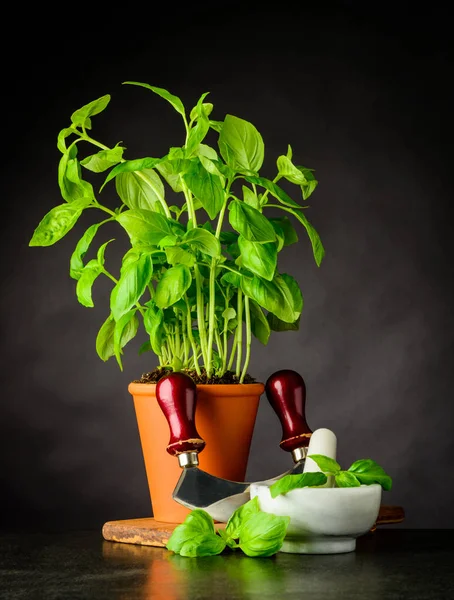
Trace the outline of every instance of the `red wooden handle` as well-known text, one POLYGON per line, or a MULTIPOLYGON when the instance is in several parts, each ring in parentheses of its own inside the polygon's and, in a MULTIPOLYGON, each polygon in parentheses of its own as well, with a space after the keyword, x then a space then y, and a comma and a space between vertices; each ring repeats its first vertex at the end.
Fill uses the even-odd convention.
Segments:
POLYGON ((305 412, 306 388, 303 378, 297 372, 290 370, 282 370, 276 372, 269 377, 266 383, 265 389, 267 397, 272 407, 276 413, 281 423, 283 433, 280 445, 283 450, 290 452, 298 448, 307 447, 312 433, 306 421, 305 412))
POLYGON ((198 433, 195 425, 196 395, 196 385, 190 377, 183 373, 175 372, 164 377, 159 380, 156 387, 156 395, 158 403, 169 425, 170 431, 170 439, 166 451, 173 456, 188 452, 201 452, 205 446, 205 442, 198 433))

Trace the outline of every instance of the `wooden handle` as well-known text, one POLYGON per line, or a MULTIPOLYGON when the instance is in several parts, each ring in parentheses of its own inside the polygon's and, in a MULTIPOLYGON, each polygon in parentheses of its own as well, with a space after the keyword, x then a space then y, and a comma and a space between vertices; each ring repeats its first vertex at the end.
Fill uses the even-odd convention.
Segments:
POLYGON ((305 414, 306 387, 303 378, 297 372, 290 370, 280 370, 271 375, 268 379, 266 383, 265 389, 267 397, 272 407, 276 413, 282 425, 282 439, 279 446, 284 450, 290 452, 299 448, 308 446, 312 431, 307 424, 305 414))
POLYGON ((196 386, 191 378, 183 373, 176 372, 159 379, 156 388, 157 401, 169 425, 170 433, 170 439, 166 451, 173 456, 189 452, 201 452, 205 446, 205 442, 198 433, 195 424, 196 396, 196 386))

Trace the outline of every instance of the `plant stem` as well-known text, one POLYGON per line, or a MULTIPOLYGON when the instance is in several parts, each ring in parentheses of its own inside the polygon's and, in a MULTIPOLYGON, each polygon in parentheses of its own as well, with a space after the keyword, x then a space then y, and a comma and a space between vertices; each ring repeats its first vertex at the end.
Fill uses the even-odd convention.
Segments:
POLYGON ((179 358, 180 358, 181 350, 180 330, 179 325, 179 319, 177 311, 176 310, 174 311, 176 319, 175 330, 175 355, 179 358))
POLYGON ((240 379, 240 383, 243 383, 244 378, 247 372, 249 366, 251 349, 251 321, 250 316, 249 297, 245 295, 244 298, 244 304, 246 323, 246 354, 242 373, 240 379))
POLYGON ((240 377, 240 373, 242 356, 242 323, 243 301, 243 295, 241 290, 239 288, 238 292, 237 303, 237 318, 238 322, 237 329, 237 352, 236 369, 236 373, 237 377, 240 377))
POLYGON ((212 371, 212 350, 215 325, 215 281, 216 263, 216 259, 213 258, 211 267, 210 267, 209 290, 209 303, 208 326, 208 336, 207 359, 206 366, 208 379, 211 375, 212 371))
POLYGON ((205 321, 204 308, 204 304, 202 288, 202 280, 200 272, 197 264, 194 265, 196 288, 197 312, 197 320, 198 328, 200 336, 200 341, 202 356, 206 370, 208 368, 207 355, 207 343, 205 321))
POLYGON ((232 367, 234 358, 235 356, 237 346, 238 326, 235 331, 230 357, 229 362, 227 368, 228 371, 230 371, 232 367))
POLYGON ((187 309, 187 328, 189 340, 191 345, 194 359, 194 363, 195 369, 198 375, 202 374, 201 373, 198 360, 198 355, 197 350, 192 331, 192 321, 190 307, 188 299, 186 293, 184 297, 186 303, 187 309))

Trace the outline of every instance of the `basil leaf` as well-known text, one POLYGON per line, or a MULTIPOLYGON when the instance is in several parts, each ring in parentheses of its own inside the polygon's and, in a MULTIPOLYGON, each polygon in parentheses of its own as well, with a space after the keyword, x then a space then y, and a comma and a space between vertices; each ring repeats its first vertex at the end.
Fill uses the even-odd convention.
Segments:
POLYGON ((112 315, 111 313, 101 327, 97 335, 96 342, 96 350, 98 355, 104 362, 114 355, 114 338, 115 322, 112 315))
MULTIPOLYGON (((210 115, 214 107, 212 103, 204 103, 200 106, 202 106, 204 115, 207 117, 210 115)), ((199 118, 200 114, 200 109, 199 105, 197 105, 191 110, 190 115, 190 120, 196 120, 199 118)), ((202 100, 206 97, 207 93, 202 95, 202 100)))
POLYGON ((191 246, 212 257, 218 258, 221 253, 221 248, 219 240, 211 233, 205 229, 201 228, 194 228, 187 232, 183 237, 183 241, 191 246))
POLYGON ((298 298, 293 296, 293 290, 291 290, 282 276, 276 275, 272 281, 268 281, 255 276, 251 280, 244 277, 241 280, 241 287, 244 294, 255 301, 262 307, 276 315, 282 320, 286 322, 292 323, 300 316, 299 303, 298 298))
POLYGON ((186 518, 184 522, 175 528, 166 546, 170 550, 176 553, 180 553, 185 543, 186 543, 196 536, 210 536, 215 535, 214 522, 210 515, 200 508, 192 511, 186 518))
POLYGON ((308 220, 302 211, 288 209, 302 224, 305 228, 311 242, 313 253, 317 266, 320 266, 321 263, 325 254, 324 248, 318 233, 308 220))
POLYGON ((250 517, 260 512, 260 508, 258 500, 258 497, 255 497, 236 509, 230 517, 224 530, 228 537, 232 539, 238 539, 240 536, 240 532, 242 527, 250 517))
POLYGON ((182 249, 184 248, 173 246, 175 247, 166 247, 165 249, 167 260, 167 262, 171 265, 183 264, 190 268, 194 266, 195 262, 195 258, 194 254, 187 250, 182 249))
POLYGON ((57 140, 57 147, 63 155, 68 153, 68 149, 66 145, 66 138, 70 136, 71 134, 75 134, 76 133, 72 127, 68 127, 61 130, 58 135, 57 140))
POLYGON ((253 273, 269 281, 273 280, 277 264, 277 248, 275 243, 260 243, 247 240, 240 235, 238 241, 241 257, 242 265, 253 273))
POLYGON ((221 278, 221 282, 225 285, 232 285, 238 289, 241 285, 241 281, 243 278, 241 273, 235 273, 231 271, 227 271, 221 278))
POLYGON ((183 191, 181 180, 181 175, 186 172, 191 165, 190 161, 185 159, 174 159, 172 160, 167 160, 156 165, 156 168, 164 179, 167 182, 174 192, 178 193, 183 191))
POLYGON ((323 455, 317 454, 311 454, 307 456, 313 460, 324 473, 335 475, 339 473, 342 470, 338 462, 333 459, 329 457, 323 455))
POLYGON ((289 323, 285 322, 280 319, 275 315, 271 313, 268 313, 266 318, 268 323, 271 330, 278 332, 283 331, 299 331, 300 316, 293 323, 289 323))
POLYGON ((117 146, 112 149, 102 150, 95 154, 89 156, 82 160, 80 164, 90 171, 98 173, 103 172, 112 167, 121 161, 124 150, 122 146, 117 146))
POLYGON ((86 307, 95 307, 92 298, 92 287, 94 282, 101 273, 102 270, 97 260, 94 259, 89 261, 82 271, 80 277, 77 282, 76 289, 76 294, 79 302, 86 307))
POLYGON ((211 161, 217 161, 218 159, 218 155, 215 149, 205 144, 200 144, 198 147, 197 153, 199 158, 202 157, 209 159, 211 161))
POLYGON ((292 163, 291 159, 286 156, 279 156, 277 160, 277 166, 279 174, 285 178, 292 183, 299 185, 306 184, 307 182, 306 178, 302 172, 292 163))
POLYGON ((361 459, 353 463, 348 470, 348 472, 354 473, 355 477, 363 484, 369 485, 375 483, 380 484, 384 490, 389 491, 392 487, 392 479, 384 470, 384 469, 371 459, 361 459))
POLYGON ((303 199, 306 200, 308 199, 316 188, 318 184, 318 182, 315 178, 311 170, 301 166, 297 166, 297 169, 302 172, 306 179, 306 183, 300 186, 302 191, 303 199))
POLYGON ((252 333, 263 345, 267 345, 270 335, 270 326, 267 319, 264 314, 262 310, 258 304, 251 299, 249 303, 250 308, 251 324, 251 329, 252 333))
POLYGON ((272 196, 279 200, 282 204, 299 209, 302 207, 296 202, 281 188, 275 183, 267 179, 262 177, 252 176, 248 176, 244 179, 249 182, 263 187, 270 192, 272 196))
POLYGON ((223 126, 223 122, 219 121, 210 120, 210 128, 211 128, 219 133, 221 132, 223 126))
POLYGON ((158 212, 164 215, 164 211, 161 202, 165 195, 164 186, 158 174, 152 169, 144 169, 137 172, 127 172, 117 175, 115 183, 117 193, 125 205, 131 209, 144 209, 158 212))
POLYGON ((197 121, 195 126, 190 129, 186 145, 186 155, 189 156, 195 151, 206 136, 210 127, 208 116, 203 107, 203 101, 208 94, 209 93, 204 93, 200 98, 194 110, 197 115, 197 121))
POLYGON ((114 334, 114 352, 120 369, 123 370, 122 362, 121 359, 122 349, 130 340, 134 338, 137 332, 139 323, 137 318, 135 315, 137 309, 132 309, 126 313, 115 323, 114 334))
POLYGON ((258 172, 263 164, 264 156, 264 145, 262 137, 256 128, 249 122, 231 115, 226 115, 221 131, 218 142, 221 155, 229 167, 238 172, 258 172))
POLYGON ((360 482, 354 474, 347 471, 341 471, 335 475, 335 482, 337 487, 358 487, 362 484, 360 482))
POLYGON ((89 227, 77 244, 70 260, 70 277, 77 280, 80 278, 82 270, 84 267, 83 260, 82 260, 88 250, 91 243, 97 231, 102 223, 98 223, 89 227))
POLYGON ((278 480, 270 486, 270 493, 272 498, 275 498, 280 495, 285 494, 292 490, 307 487, 317 487, 327 483, 327 477, 324 473, 318 472, 308 472, 301 474, 290 474, 285 476, 278 480))
MULTIPOLYGON (((69 154, 64 154, 59 162, 58 173, 58 181, 62 197, 68 202, 71 203, 85 198, 94 199, 94 194, 92 185, 88 182, 82 179, 80 165, 79 161, 74 157, 69 154)), ((76 150, 76 146, 72 147, 76 150)))
POLYGON ((172 305, 180 299, 190 287, 192 280, 191 272, 186 265, 176 265, 167 270, 157 285, 154 299, 158 308, 166 308, 172 305))
POLYGON ((181 556, 190 557, 197 557, 212 556, 220 554, 226 548, 226 542, 219 536, 215 534, 199 534, 187 540, 182 546, 179 553, 181 556))
POLYGON ((150 337, 150 341, 151 347, 154 353, 159 356, 161 353, 162 344, 165 333, 164 324, 164 312, 160 308, 156 308, 155 301, 151 300, 146 304, 147 308, 144 317, 144 324, 146 331, 150 337))
POLYGON ((127 264, 122 266, 120 278, 111 293, 110 300, 110 305, 112 313, 116 322, 136 304, 143 294, 151 278, 153 271, 153 264, 150 256, 146 254, 141 254, 134 260, 130 260, 127 264))
POLYGON ((240 233, 246 240, 260 242, 270 242, 275 241, 276 237, 274 229, 266 217, 256 209, 243 202, 235 200, 230 202, 229 207, 229 221, 233 229, 240 233))
POLYGON ((189 189, 194 195, 199 200, 211 219, 213 219, 219 214, 224 202, 224 193, 221 182, 219 177, 208 172, 202 165, 200 161, 196 161, 188 172, 183 175, 184 180, 189 189))
POLYGON ((270 556, 278 552, 282 546, 287 530, 288 525, 290 521, 290 517, 284 517, 264 512, 260 512, 252 515, 241 529, 239 546, 246 555, 251 557, 260 556, 270 556))
POLYGON ((165 237, 172 234, 171 226, 172 222, 164 216, 156 212, 144 209, 133 209, 125 211, 118 215, 117 220, 124 228, 128 234, 133 245, 138 243, 156 245, 165 237))
POLYGON ((141 355, 152 350, 152 347, 150 341, 147 341, 143 343, 139 349, 138 354, 141 355))
POLYGON ((174 108, 177 112, 184 116, 185 114, 185 110, 182 101, 176 96, 172 94, 165 89, 149 85, 149 84, 138 82, 126 81, 122 83, 125 84, 140 86, 148 89, 152 91, 161 97, 169 102, 174 108))
POLYGON ((146 157, 145 158, 130 160, 126 160, 117 165, 110 171, 100 189, 100 193, 109 181, 115 178, 122 173, 136 172, 138 174, 145 170, 153 169, 162 162, 167 160, 167 157, 157 158, 146 157))
POLYGON ((225 176, 220 170, 218 166, 220 163, 214 161, 202 155, 199 155, 199 159, 204 168, 212 175, 219 177, 221 183, 221 187, 223 187, 225 183, 225 176))
POLYGON ((282 272, 281 276, 276 276, 275 279, 276 284, 280 287, 282 294, 293 310, 297 315, 291 323, 298 320, 303 309, 303 299, 301 291, 297 282, 292 276, 282 272))
POLYGON ((251 189, 246 186, 242 186, 243 196, 243 201, 250 206, 258 210, 260 209, 260 204, 257 195, 251 189))
POLYGON ((48 212, 41 221, 35 230, 33 235, 28 246, 39 246, 46 247, 54 244, 65 236, 73 227, 82 213, 83 209, 91 203, 91 199, 85 198, 74 202, 70 204, 65 204, 55 207, 48 212))
POLYGON ((100 113, 106 108, 109 103, 111 98, 110 95, 105 95, 85 105, 81 108, 77 110, 72 114, 71 118, 71 122, 76 126, 84 126, 88 118, 95 115, 100 113))
POLYGON ((298 236, 290 220, 286 216, 281 218, 270 218, 269 220, 274 228, 278 227, 281 232, 282 230, 284 241, 284 246, 288 246, 294 243, 298 242, 298 236))

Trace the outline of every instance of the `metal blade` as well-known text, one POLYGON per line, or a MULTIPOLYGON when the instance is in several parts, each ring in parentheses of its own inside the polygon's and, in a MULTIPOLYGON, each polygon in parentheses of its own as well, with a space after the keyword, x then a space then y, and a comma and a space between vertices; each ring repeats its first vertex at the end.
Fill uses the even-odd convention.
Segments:
POLYGON ((250 484, 246 482, 236 482, 216 477, 196 467, 184 468, 171 497, 181 504, 189 508, 204 508, 228 497, 243 493, 248 489, 250 484))

